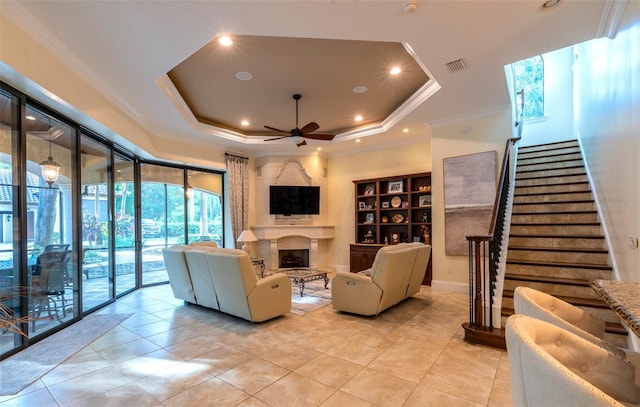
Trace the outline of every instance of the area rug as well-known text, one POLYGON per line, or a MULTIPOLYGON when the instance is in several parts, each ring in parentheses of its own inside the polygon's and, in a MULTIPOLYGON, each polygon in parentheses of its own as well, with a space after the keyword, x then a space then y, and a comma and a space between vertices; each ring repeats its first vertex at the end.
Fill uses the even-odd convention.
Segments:
POLYGON ((91 314, 78 322, 62 330, 26 349, 0 362, 0 395, 12 395, 17 393, 34 382, 67 359, 126 319, 133 314, 91 314))
POLYGON ((325 289, 323 280, 317 280, 305 284, 304 292, 301 298, 299 288, 296 284, 292 284, 292 297, 291 312, 295 314, 304 314, 315 310, 325 306, 331 304, 331 280, 325 289))

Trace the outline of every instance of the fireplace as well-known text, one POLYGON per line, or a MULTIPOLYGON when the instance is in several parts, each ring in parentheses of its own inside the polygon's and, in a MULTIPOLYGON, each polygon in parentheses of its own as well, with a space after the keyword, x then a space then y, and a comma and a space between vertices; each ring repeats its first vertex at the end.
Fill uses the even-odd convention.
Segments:
POLYGON ((279 250, 279 268, 283 269, 288 268, 309 268, 309 249, 287 249, 285 250, 279 250))

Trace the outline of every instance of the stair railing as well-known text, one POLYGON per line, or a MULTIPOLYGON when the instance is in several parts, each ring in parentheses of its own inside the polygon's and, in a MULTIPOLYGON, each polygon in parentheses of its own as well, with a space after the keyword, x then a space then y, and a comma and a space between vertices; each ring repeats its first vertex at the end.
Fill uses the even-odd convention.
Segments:
POLYGON ((490 226, 486 235, 476 235, 466 236, 469 246, 469 324, 462 324, 465 329, 465 340, 472 343, 478 343, 497 347, 494 340, 484 336, 478 331, 493 332, 493 301, 501 249, 501 245, 505 224, 505 217, 510 186, 512 181, 515 162, 514 157, 515 145, 522 137, 524 100, 524 90, 520 90, 516 94, 520 99, 518 120, 514 124, 517 130, 517 136, 507 139, 503 158, 490 226))

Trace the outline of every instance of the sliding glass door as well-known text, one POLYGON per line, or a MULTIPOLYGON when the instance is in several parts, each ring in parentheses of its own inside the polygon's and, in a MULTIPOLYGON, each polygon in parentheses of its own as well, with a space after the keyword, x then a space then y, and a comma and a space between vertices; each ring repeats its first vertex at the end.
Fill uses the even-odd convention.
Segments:
POLYGON ((115 266, 115 277, 116 297, 136 287, 136 261, 137 253, 135 249, 135 226, 136 222, 135 209, 135 199, 134 164, 133 160, 119 154, 115 154, 114 214, 115 254, 114 258, 115 266))
POLYGON ((184 169, 150 164, 141 164, 141 195, 142 283, 146 285, 168 281, 162 253, 163 248, 173 244, 184 244, 186 240, 185 233, 185 206, 184 169))
POLYGON ((111 152, 108 147, 83 133, 80 140, 81 156, 81 190, 82 244, 82 276, 83 280, 82 289, 83 311, 87 311, 101 306, 114 298, 113 287, 114 282, 113 273, 113 254, 111 248, 111 223, 110 186, 111 152))

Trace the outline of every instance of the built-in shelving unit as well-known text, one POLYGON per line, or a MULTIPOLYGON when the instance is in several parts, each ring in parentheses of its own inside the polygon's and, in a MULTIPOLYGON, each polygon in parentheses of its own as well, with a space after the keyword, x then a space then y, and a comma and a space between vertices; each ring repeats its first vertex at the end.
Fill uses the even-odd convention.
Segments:
POLYGON ((405 242, 417 241, 430 244, 432 228, 431 193, 431 172, 354 181, 355 189, 355 242, 351 249, 351 268, 353 272, 370 262, 379 248, 386 244, 394 244, 405 242))

